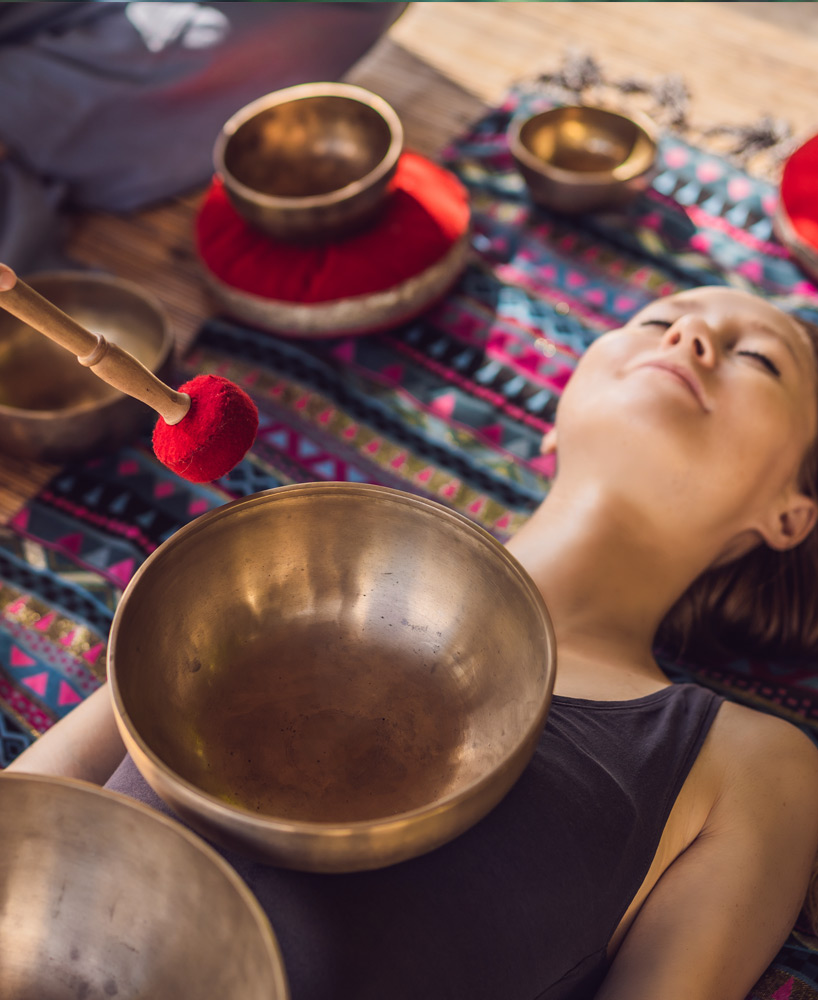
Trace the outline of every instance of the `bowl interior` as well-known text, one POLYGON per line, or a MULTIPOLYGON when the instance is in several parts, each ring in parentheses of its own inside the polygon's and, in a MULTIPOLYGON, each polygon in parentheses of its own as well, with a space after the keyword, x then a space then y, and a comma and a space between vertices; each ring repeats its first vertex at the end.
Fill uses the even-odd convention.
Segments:
POLYGON ((553 678, 547 615, 534 586, 500 545, 464 519, 430 502, 381 487, 310 483, 260 494, 204 516, 173 538, 144 565, 118 609, 112 636, 110 670, 128 728, 161 766, 208 795, 254 815, 310 823, 371 821, 419 809, 464 792, 511 757, 543 720, 553 678))
POLYGON ((546 169, 555 168, 560 171, 582 175, 597 174, 610 174, 613 180, 633 176, 650 167, 655 154, 655 146, 652 138, 639 123, 630 118, 603 109, 586 107, 569 107, 552 109, 532 117, 520 127, 519 138, 522 147, 546 169))
POLYGON ((328 194, 364 178, 382 162, 390 148, 392 135, 389 124, 376 109, 354 98, 330 94, 303 97, 279 103, 259 111, 236 129, 227 141, 223 157, 224 167, 237 181, 260 194, 285 198, 296 198, 328 194))
MULTIPOLYGON (((79 363, 73 355, 19 319, 0 309, 0 406, 18 410, 50 413, 99 406, 123 396, 79 363)), ((168 357, 172 346, 167 325, 161 312, 136 288, 118 279, 69 272, 37 275, 29 279, 30 286, 87 329, 124 348, 151 370, 156 371, 168 357)))
POLYGON ((85 783, 11 773, 0 781, 0 958, 0 996, 24 1000, 58 1000, 81 997, 142 996, 165 1000, 189 996, 209 1000, 237 995, 250 1000, 286 1000, 287 991, 279 949, 266 918, 248 889, 221 858, 178 824, 141 805, 85 783))

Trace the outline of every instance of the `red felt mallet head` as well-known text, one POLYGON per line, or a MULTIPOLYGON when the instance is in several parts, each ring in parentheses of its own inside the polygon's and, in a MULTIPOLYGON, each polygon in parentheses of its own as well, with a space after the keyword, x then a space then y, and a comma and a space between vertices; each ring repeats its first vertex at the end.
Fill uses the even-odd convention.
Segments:
POLYGON ((87 330, 17 277, 13 270, 0 263, 0 306, 77 356, 77 360, 115 388, 142 401, 160 414, 152 438, 158 459, 176 473, 193 482, 209 482, 226 474, 244 457, 254 440, 258 425, 258 414, 254 403, 244 391, 224 377, 208 375, 198 376, 174 392, 136 359, 122 348, 87 330))
POLYGON ((209 482, 222 476, 232 469, 246 453, 254 441, 258 426, 258 414, 256 406, 247 394, 228 379, 213 375, 200 375, 179 387, 179 392, 190 396, 189 410, 178 424, 170 424, 160 415, 153 432, 153 448, 159 460, 177 474, 193 482, 209 482))

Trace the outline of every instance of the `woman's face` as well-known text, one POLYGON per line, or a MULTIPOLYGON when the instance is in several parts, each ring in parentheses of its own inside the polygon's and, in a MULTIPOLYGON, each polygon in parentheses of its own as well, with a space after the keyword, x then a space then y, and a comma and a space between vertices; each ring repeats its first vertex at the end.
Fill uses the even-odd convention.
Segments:
POLYGON ((560 475, 572 469, 609 477, 624 490, 641 491, 648 502, 661 503, 681 512, 687 504, 709 504, 714 516, 732 517, 793 487, 805 454, 815 437, 818 420, 816 359, 807 335, 797 323, 769 303, 741 291, 720 287, 707 287, 686 291, 648 305, 623 327, 599 338, 586 352, 564 392, 557 414, 560 475))

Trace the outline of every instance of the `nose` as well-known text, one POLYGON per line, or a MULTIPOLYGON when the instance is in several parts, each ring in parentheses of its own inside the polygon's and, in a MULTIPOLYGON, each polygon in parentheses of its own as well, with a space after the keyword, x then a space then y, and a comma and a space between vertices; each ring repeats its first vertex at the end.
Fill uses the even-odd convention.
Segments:
POLYGON ((694 316, 686 315, 681 317, 668 328, 662 339, 662 345, 668 347, 680 347, 688 349, 695 357, 699 364, 710 367, 716 362, 716 352, 712 330, 702 318, 694 316))

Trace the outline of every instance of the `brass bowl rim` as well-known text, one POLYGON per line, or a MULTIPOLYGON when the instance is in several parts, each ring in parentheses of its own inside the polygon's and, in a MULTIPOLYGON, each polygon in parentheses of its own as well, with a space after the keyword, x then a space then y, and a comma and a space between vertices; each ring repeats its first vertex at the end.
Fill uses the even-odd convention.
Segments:
POLYGON ((288 834, 331 835, 336 830, 339 837, 350 838, 423 819, 471 797, 506 769, 521 747, 531 743, 544 724, 551 703, 555 679, 557 658, 556 638, 551 618, 542 596, 532 579, 516 558, 489 532, 463 515, 435 501, 403 491, 367 483, 319 482, 288 484, 259 492, 227 503, 198 517, 180 529, 156 549, 139 568, 125 589, 115 611, 108 644, 108 678, 116 722, 157 770, 185 790, 191 797, 205 800, 216 814, 227 817, 240 817, 248 828, 288 834), (119 628, 131 594, 153 563, 171 548, 207 528, 210 523, 228 516, 235 508, 263 505, 279 496, 329 492, 376 495, 413 507, 428 508, 443 515, 456 525, 472 532, 500 556, 514 572, 540 612, 545 634, 546 677, 540 702, 528 727, 517 739, 513 748, 492 769, 459 790, 414 809, 371 820, 331 821, 284 820, 271 815, 263 815, 225 802, 178 775, 147 746, 126 710, 118 682, 115 651, 119 628))
POLYGON ((151 821, 169 829, 179 836, 197 853, 203 856, 221 872, 238 894, 243 904, 250 913, 262 939, 273 968, 277 995, 286 1000, 290 995, 282 952, 272 924, 255 895, 233 867, 207 842, 176 819, 166 815, 142 802, 84 780, 68 777, 22 772, 7 772, 0 780, 69 788, 110 802, 115 807, 132 810, 151 821))
POLYGON ((536 113, 516 116, 512 118, 506 133, 511 155, 541 176, 579 187, 628 182, 648 172, 655 162, 658 146, 658 129, 655 122, 639 110, 625 111, 608 105, 571 104, 555 106, 536 113), (631 123, 648 139, 652 155, 646 165, 619 175, 614 172, 627 163, 628 157, 611 170, 581 172, 559 167, 533 154, 521 140, 520 133, 524 125, 538 118, 567 111, 598 111, 631 123))
MULTIPOLYGON (((108 274, 61 269, 34 273, 24 279, 35 291, 39 291, 38 286, 41 279, 68 279, 85 284, 105 284, 133 293, 154 311, 160 323, 161 337, 160 351, 157 361, 149 367, 154 374, 168 361, 174 348, 174 339, 172 335, 168 313, 158 299, 135 282, 108 274)), ((0 403, 0 416, 12 416, 34 421, 52 421, 56 419, 66 419, 96 410, 103 411, 130 398, 126 393, 112 389, 112 395, 107 399, 87 402, 53 410, 30 409, 10 406, 0 403)), ((78 363, 75 356, 65 349, 66 364, 78 363)), ((25 326, 31 326, 19 320, 25 326)))
POLYGON ((295 211, 332 205, 349 199, 377 183, 396 167, 403 149, 404 137, 403 125, 397 113, 385 99, 363 87, 342 83, 323 82, 300 84, 272 92, 257 99, 235 112, 222 127, 217 137, 213 151, 214 168, 229 190, 233 190, 246 200, 266 208, 295 211), (245 185, 227 169, 224 159, 228 143, 238 129, 262 111, 294 101, 326 96, 346 98, 369 107, 378 113, 385 122, 390 133, 390 144, 384 156, 374 168, 362 177, 340 188, 321 194, 291 197, 267 194, 245 185))

